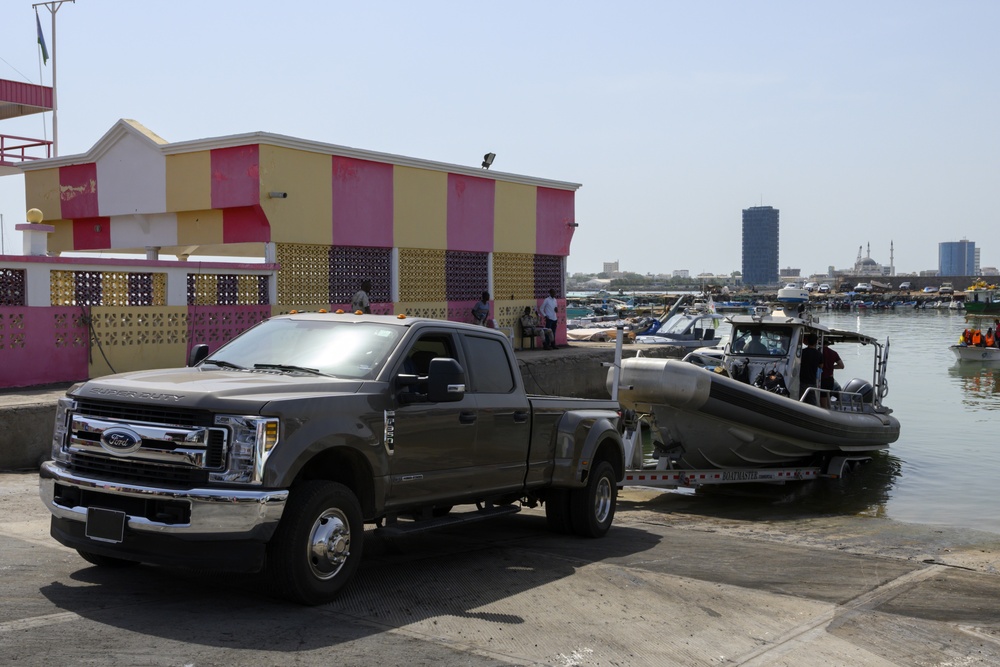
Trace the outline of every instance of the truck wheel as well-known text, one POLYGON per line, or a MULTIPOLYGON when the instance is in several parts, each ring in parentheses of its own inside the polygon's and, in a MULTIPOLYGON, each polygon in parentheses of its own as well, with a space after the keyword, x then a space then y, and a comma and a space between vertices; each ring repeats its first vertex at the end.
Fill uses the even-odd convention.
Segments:
POLYGON ((544 502, 547 523, 549 530, 556 533, 565 534, 573 532, 570 508, 570 489, 557 488, 549 490, 544 502))
POLYGON ((353 492, 342 484, 323 481, 309 481, 293 488, 279 525, 268 544, 265 574, 268 587, 274 595, 307 605, 320 604, 332 600, 349 580, 357 568, 362 555, 364 534, 363 519, 359 503, 353 492))
POLYGON ((578 536, 595 538, 604 536, 610 528, 615 513, 617 494, 617 482, 612 464, 603 460, 591 470, 586 486, 581 489, 574 489, 571 493, 570 504, 573 530, 578 536))
POLYGON ((140 565, 137 561, 130 560, 107 556, 83 550, 78 549, 77 552, 81 558, 95 566, 107 568, 125 568, 140 565))

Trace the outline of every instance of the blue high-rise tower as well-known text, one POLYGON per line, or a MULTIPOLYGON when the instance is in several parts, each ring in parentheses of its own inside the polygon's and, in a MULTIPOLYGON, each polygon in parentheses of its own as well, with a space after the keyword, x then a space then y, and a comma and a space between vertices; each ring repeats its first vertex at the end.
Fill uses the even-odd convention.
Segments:
POLYGON ((943 276, 973 276, 977 274, 978 268, 976 264, 976 248, 974 242, 963 239, 957 242, 939 242, 939 274, 943 276))
POLYGON ((744 285, 768 285, 777 283, 779 279, 779 211, 771 206, 745 208, 742 213, 742 272, 744 285))

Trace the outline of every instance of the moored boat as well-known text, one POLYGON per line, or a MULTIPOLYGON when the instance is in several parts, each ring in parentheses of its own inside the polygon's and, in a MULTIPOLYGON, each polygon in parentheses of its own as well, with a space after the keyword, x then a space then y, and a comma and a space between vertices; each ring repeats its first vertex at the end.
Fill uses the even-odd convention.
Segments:
POLYGON ((675 313, 654 332, 635 336, 635 342, 643 344, 666 344, 692 349, 705 346, 712 346, 720 343, 721 337, 717 330, 722 321, 721 316, 715 313, 698 310, 675 313))
POLYGON ((625 409, 654 416, 662 445, 659 455, 669 457, 675 467, 690 469, 767 467, 818 463, 833 456, 854 456, 885 449, 899 437, 900 424, 881 400, 887 395, 886 369, 889 346, 861 333, 825 328, 811 314, 792 315, 779 308, 766 316, 731 316, 732 333, 719 360, 633 358, 621 360, 617 398, 625 409), (800 349, 807 334, 815 334, 821 343, 856 344, 875 353, 872 380, 855 378, 839 389, 824 390, 809 386, 799 400, 800 349))
POLYGON ((988 285, 983 282, 978 282, 965 291, 965 309, 967 313, 979 315, 988 315, 993 314, 1000 315, 1000 290, 994 285, 988 285))

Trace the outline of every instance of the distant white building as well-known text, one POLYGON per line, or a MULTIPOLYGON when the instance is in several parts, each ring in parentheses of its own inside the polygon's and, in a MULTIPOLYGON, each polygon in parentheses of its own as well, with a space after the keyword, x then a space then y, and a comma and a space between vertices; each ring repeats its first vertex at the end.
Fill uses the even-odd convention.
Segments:
POLYGON ((675 278, 686 279, 690 278, 690 270, 673 270, 672 273, 672 277, 675 278))
POLYGON ((612 262, 603 262, 603 273, 613 276, 618 274, 620 270, 619 267, 619 260, 612 262))

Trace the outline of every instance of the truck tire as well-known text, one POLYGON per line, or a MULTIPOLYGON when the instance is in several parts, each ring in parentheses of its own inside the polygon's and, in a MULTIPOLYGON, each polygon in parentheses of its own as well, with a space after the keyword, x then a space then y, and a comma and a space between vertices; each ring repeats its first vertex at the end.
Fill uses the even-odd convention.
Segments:
POLYGON ((268 544, 265 571, 267 586, 273 595, 306 605, 317 605, 332 600, 351 578, 357 568, 363 552, 364 525, 360 505, 354 493, 342 484, 324 481, 309 481, 293 487, 279 526, 268 544))
POLYGON ((578 536, 594 538, 601 537, 610 529, 615 512, 617 496, 617 482, 613 467, 608 461, 602 461, 591 470, 586 486, 581 489, 575 489, 571 492, 570 505, 573 530, 578 536))
POLYGON ((568 534, 573 532, 570 508, 570 489, 557 488, 549 490, 544 502, 547 524, 550 531, 557 533, 568 534))
POLYGON ((98 567, 111 568, 126 568, 136 566, 140 564, 136 561, 107 556, 79 549, 77 551, 79 556, 89 563, 98 567))

